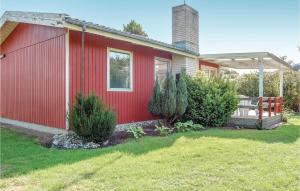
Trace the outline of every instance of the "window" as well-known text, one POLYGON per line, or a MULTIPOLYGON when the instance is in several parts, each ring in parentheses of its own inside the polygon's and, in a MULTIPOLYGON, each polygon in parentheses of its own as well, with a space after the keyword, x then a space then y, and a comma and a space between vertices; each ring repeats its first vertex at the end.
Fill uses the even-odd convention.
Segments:
POLYGON ((170 60, 161 58, 155 58, 155 80, 156 78, 160 81, 162 81, 166 79, 167 73, 169 70, 170 72, 170 60))
POLYGON ((118 50, 109 48, 111 49, 108 49, 108 65, 107 70, 108 76, 107 74, 108 79, 107 80, 108 86, 108 90, 115 91, 131 91, 132 89, 132 53, 125 51, 118 50))
POLYGON ((215 70, 210 70, 210 77, 216 77, 217 75, 217 70, 213 69, 215 70))
POLYGON ((217 75, 217 69, 204 68, 206 69, 202 69, 205 75, 205 76, 210 77, 216 77, 217 75))

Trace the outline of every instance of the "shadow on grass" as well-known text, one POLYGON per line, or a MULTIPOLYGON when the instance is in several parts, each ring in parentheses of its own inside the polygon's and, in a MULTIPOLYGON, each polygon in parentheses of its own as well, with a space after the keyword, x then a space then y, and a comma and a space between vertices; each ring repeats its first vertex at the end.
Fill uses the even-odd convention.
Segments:
MULTIPOLYGON (((294 120, 274 130, 266 130, 262 131, 256 130, 233 130, 213 129, 197 132, 179 133, 171 135, 167 137, 146 137, 139 141, 130 140, 124 144, 108 148, 91 150, 64 150, 48 149, 40 146, 36 141, 32 139, 6 129, 1 129, 1 177, 4 178, 12 177, 29 173, 36 170, 44 169, 59 165, 70 164, 94 157, 96 157, 115 152, 125 153, 133 155, 141 155, 156 150, 172 146, 176 140, 184 136, 185 137, 193 139, 198 139, 202 137, 209 137, 229 139, 243 139, 268 143, 282 143, 287 144, 294 143, 299 137, 299 121, 300 117, 297 117, 298 121, 294 120)), ((84 174, 83 177, 87 177, 92 175, 84 174)), ((104 164, 99 167, 101 168, 104 166, 109 164, 104 164)), ((120 158, 115 159, 119 160, 120 158)))

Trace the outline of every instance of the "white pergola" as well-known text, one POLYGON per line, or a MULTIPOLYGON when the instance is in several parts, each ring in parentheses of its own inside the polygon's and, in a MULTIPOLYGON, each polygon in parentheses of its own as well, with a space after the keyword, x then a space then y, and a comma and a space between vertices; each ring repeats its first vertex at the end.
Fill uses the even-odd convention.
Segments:
POLYGON ((284 96, 283 95, 283 72, 286 70, 291 69, 291 67, 288 63, 271 53, 267 52, 251 52, 247 53, 235 53, 213 54, 206 54, 200 55, 200 59, 218 64, 223 67, 231 68, 236 69, 259 69, 259 97, 263 97, 264 93, 263 86, 264 75, 265 69, 274 69, 279 72, 280 80, 280 97, 284 96))

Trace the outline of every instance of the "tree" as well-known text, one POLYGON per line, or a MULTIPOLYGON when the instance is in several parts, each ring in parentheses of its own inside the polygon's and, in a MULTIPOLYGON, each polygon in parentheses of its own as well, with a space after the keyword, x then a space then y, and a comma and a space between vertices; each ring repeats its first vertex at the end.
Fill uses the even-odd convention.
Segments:
POLYGON ((291 65, 295 63, 294 62, 293 60, 287 60, 287 56, 280 56, 279 58, 284 61, 291 65))
POLYGON ((130 23, 126 24, 128 25, 123 25, 123 30, 124 32, 128 32, 134 34, 141 35, 147 37, 149 36, 143 31, 143 30, 142 26, 133 20, 131 20, 130 23))
MULTIPOLYGON (((287 71, 284 73, 283 92, 284 107, 295 111, 299 111, 300 104, 300 77, 299 72, 293 71, 287 71)), ((258 73, 244 74, 236 80, 238 87, 238 94, 253 97, 258 97, 258 73)), ((268 97, 272 97, 279 96, 279 88, 280 84, 279 75, 277 72, 272 72, 270 73, 266 73, 264 77, 264 95, 268 97)))
POLYGON ((231 70, 226 68, 222 68, 221 71, 221 76, 228 79, 235 79, 239 77, 239 73, 234 70, 231 70))
POLYGON ((148 111, 155 116, 160 116, 161 114, 161 91, 160 84, 158 79, 156 79, 155 85, 153 89, 153 96, 152 96, 150 101, 148 105, 148 111))

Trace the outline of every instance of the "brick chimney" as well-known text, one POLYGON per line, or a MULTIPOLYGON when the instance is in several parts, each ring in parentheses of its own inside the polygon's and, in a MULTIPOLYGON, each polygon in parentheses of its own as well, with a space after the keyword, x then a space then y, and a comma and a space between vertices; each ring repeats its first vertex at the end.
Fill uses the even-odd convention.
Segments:
POLYGON ((187 49, 198 53, 199 51, 199 18, 198 11, 188 5, 184 4, 172 8, 172 43, 178 47, 182 47, 187 49))

